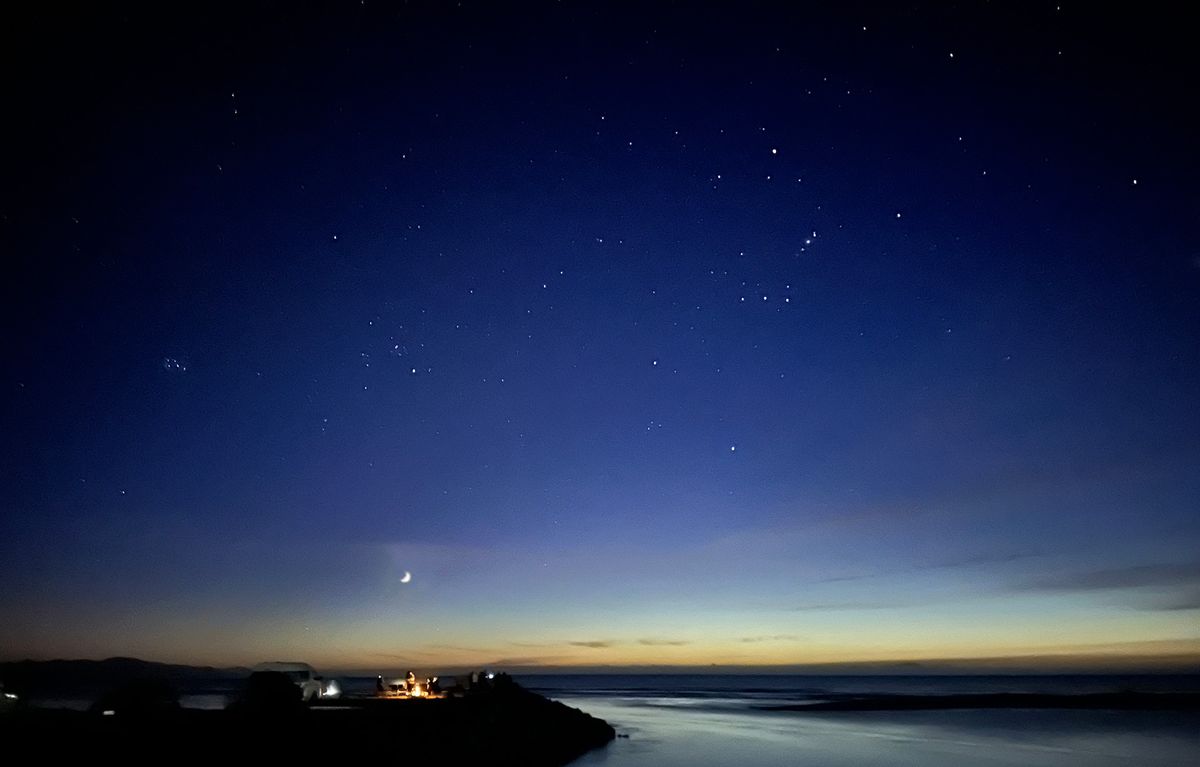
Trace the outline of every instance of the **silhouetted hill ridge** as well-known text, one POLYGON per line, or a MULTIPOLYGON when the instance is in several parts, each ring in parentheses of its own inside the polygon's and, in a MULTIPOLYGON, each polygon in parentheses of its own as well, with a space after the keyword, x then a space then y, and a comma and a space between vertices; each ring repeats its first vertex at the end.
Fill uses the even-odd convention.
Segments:
POLYGON ((244 679, 250 673, 249 669, 239 667, 225 668, 162 663, 127 657, 113 657, 102 660, 76 660, 58 659, 41 661, 27 660, 0 663, 0 679, 8 689, 22 690, 27 694, 53 692, 85 692, 110 689, 121 684, 142 680, 164 681, 176 687, 192 689, 227 685, 231 682, 244 679))

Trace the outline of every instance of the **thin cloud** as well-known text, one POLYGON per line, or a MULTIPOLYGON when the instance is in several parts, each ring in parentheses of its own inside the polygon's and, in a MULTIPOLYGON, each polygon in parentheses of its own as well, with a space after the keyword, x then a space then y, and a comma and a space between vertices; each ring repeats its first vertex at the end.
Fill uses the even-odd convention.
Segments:
POLYGON ((631 641, 611 639, 599 640, 580 640, 563 642, 545 643, 511 642, 515 646, 531 649, 538 649, 568 646, 592 649, 605 649, 630 644, 637 644, 645 646, 682 646, 690 644, 690 640, 648 637, 631 641))
POLYGON ((1028 582, 1022 587, 1028 590, 1053 591, 1084 591, 1107 590, 1161 586, 1180 586, 1200 581, 1200 563, 1183 564, 1161 564, 1102 569, 1043 577, 1028 582))
POLYGON ((994 554, 984 554, 947 560, 922 563, 867 573, 854 573, 818 579, 817 583, 830 583, 849 582, 897 575, 907 573, 914 573, 943 570, 969 569, 991 565, 1000 565, 1043 556, 1043 553, 1026 551, 994 554))
POLYGON ((435 647, 437 651, 452 650, 461 652, 482 654, 490 651, 484 648, 456 645, 436 645, 435 647))
POLYGON ((790 608, 795 611, 840 611, 888 609, 912 605, 908 604, 876 602, 833 602, 798 605, 790 608))
POLYGON ((829 577, 816 580, 817 583, 835 583, 855 581, 879 577, 884 575, 893 574, 897 571, 890 572, 881 572, 866 574, 855 574, 829 577))
POLYGON ((784 641, 798 641, 802 639, 799 635, 789 634, 777 634, 773 635, 748 636, 740 637, 738 641, 744 643, 754 643, 784 641))
POLYGON ((536 657, 508 657, 495 659, 490 662, 482 665, 492 667, 500 668, 525 667, 540 667, 551 666, 563 660, 562 656, 540 656, 536 657))
POLYGON ((1200 588, 1193 588, 1183 593, 1159 598, 1142 605, 1142 609, 1169 612, 1189 610, 1200 610, 1200 588))
POLYGON ((369 654, 373 657, 384 658, 392 660, 397 660, 408 661, 413 659, 417 656, 422 656, 429 655, 429 653, 421 652, 412 652, 405 654, 385 653, 379 652, 369 654))
POLYGON ((984 554, 914 566, 913 570, 928 570, 968 568, 994 564, 1004 564, 1043 556, 1041 552, 1026 551, 1000 554, 984 554))

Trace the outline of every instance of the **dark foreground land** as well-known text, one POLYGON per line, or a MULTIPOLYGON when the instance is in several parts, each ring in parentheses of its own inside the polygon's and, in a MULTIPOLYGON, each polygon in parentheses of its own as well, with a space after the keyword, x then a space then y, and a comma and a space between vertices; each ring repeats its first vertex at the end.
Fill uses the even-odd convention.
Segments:
POLYGON ((889 695, 852 697, 808 703, 757 707, 762 710, 815 712, 828 711, 901 711, 975 709, 1047 709, 1153 711, 1200 711, 1200 693, 1161 693, 1115 692, 1108 693, 1065 695, 1021 693, 1001 693, 946 695, 889 695))
POLYGON ((477 764, 564 765, 587 751, 607 744, 616 734, 606 722, 513 685, 484 694, 446 700, 352 700, 336 704, 271 711, 235 707, 222 711, 179 709, 105 713, 27 708, 0 715, 0 742, 8 753, 24 753, 57 761, 65 757, 114 758, 120 763, 157 763, 214 759, 213 763, 312 764, 324 761, 418 761, 425 764, 477 764))

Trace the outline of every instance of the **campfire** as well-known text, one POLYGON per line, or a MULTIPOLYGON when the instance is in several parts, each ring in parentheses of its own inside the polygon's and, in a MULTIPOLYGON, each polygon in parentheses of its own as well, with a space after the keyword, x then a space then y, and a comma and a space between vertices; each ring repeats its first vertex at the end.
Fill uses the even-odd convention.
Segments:
POLYGON ((427 678, 420 683, 410 676, 409 678, 398 678, 385 683, 381 683, 381 689, 377 689, 377 696, 392 699, 440 699, 446 697, 438 685, 438 677, 427 678))

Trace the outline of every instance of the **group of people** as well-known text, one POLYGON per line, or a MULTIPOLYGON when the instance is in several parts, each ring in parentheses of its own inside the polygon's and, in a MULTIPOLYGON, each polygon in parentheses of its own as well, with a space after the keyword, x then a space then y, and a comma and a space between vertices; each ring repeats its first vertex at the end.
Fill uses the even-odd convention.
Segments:
POLYGON ((376 694, 380 697, 441 697, 442 691, 438 677, 426 677, 423 682, 418 680, 413 671, 409 669, 404 678, 386 684, 381 674, 377 676, 376 687, 376 694))

